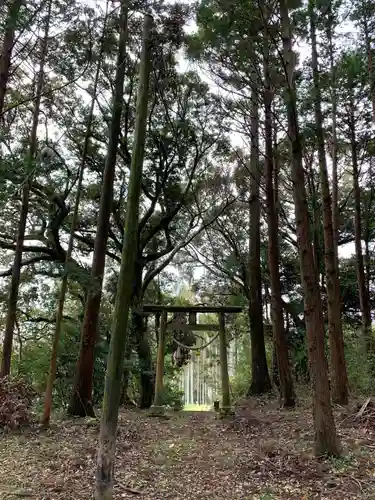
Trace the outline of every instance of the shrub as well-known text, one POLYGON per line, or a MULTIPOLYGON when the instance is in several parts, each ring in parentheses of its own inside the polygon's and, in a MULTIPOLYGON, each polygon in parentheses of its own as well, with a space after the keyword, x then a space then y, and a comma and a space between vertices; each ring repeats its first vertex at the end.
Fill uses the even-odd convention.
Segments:
POLYGON ((176 385, 169 383, 164 386, 163 397, 163 404, 170 407, 174 408, 176 410, 181 410, 183 407, 183 402, 184 392, 179 389, 176 385))

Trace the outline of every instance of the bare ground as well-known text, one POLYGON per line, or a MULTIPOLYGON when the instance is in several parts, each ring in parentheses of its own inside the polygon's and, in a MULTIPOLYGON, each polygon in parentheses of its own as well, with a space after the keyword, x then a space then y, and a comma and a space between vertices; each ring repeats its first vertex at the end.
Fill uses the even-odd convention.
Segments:
MULTIPOLYGON (((258 403, 239 410, 234 420, 216 420, 214 413, 204 412, 171 414, 169 419, 162 420, 148 417, 146 413, 135 411, 125 411, 120 414, 116 463, 116 499, 141 498, 145 500, 186 500, 209 499, 214 500, 333 499, 375 499, 375 434, 372 427, 372 415, 358 421, 342 410, 337 410, 336 420, 344 451, 340 459, 315 460, 311 451, 313 436, 310 408, 280 411, 275 403, 258 403)), ((33 500, 84 500, 92 498, 95 469, 95 459, 99 428, 98 421, 70 420, 57 423, 47 431, 29 429, 18 433, 0 434, 0 500, 15 500, 23 497, 33 500)))

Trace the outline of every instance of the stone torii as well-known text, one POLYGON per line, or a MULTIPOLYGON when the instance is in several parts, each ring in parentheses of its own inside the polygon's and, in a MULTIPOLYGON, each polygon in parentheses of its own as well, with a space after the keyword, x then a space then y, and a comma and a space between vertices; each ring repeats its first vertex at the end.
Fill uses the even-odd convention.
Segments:
POLYGON ((155 391, 154 402, 150 409, 150 414, 154 416, 160 416, 164 414, 165 409, 163 403, 164 360, 165 354, 166 336, 166 332, 176 330, 176 329, 190 331, 218 331, 220 343, 221 389, 222 387, 222 404, 220 409, 221 415, 228 415, 232 413, 230 397, 227 350, 227 338, 225 328, 225 313, 237 314, 242 312, 242 307, 236 306, 199 306, 143 305, 143 313, 147 315, 151 314, 155 315, 157 319, 155 323, 158 330, 158 342, 155 391), (216 313, 218 316, 218 324, 197 324, 196 317, 197 313, 216 313), (187 324, 183 324, 175 322, 168 323, 168 313, 185 313, 189 315, 189 320, 187 324))

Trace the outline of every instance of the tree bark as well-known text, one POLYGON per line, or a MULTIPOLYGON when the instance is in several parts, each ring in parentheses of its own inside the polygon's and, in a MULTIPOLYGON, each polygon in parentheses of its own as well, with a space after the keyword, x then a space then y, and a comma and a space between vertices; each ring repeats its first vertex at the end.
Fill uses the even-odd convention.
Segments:
POLYGON ((138 357, 139 365, 139 378, 140 386, 139 407, 143 409, 148 408, 152 405, 154 395, 155 383, 155 373, 150 345, 148 336, 148 332, 144 322, 144 317, 138 311, 142 310, 143 296, 142 278, 143 272, 143 268, 139 261, 135 263, 134 279, 132 297, 131 329, 133 342, 135 342, 135 346, 138 357))
POLYGON ((114 465, 116 442, 116 433, 121 392, 121 381, 123 370, 124 356, 128 339, 127 331, 129 312, 131 305, 135 261, 137 254, 139 203, 141 188, 143 160, 147 121, 148 97, 149 78, 151 66, 151 37, 153 21, 152 16, 146 15, 144 22, 136 116, 135 137, 132 156, 124 233, 126 237, 124 241, 116 298, 110 348, 108 356, 107 367, 97 463, 95 500, 112 500, 113 494, 114 465))
POLYGON ((252 379, 248 394, 262 394, 271 390, 271 384, 269 376, 266 358, 263 317, 261 282, 261 261, 260 256, 261 250, 260 227, 260 207, 259 188, 260 178, 259 153, 259 121, 258 90, 255 86, 252 90, 251 133, 250 182, 251 186, 250 201, 250 222, 249 265, 249 316, 251 340, 252 374, 252 379))
POLYGON ((277 387, 278 390, 280 390, 280 381, 278 364, 277 357, 277 347, 275 339, 273 343, 272 362, 272 380, 273 384, 277 387))
POLYGON ((313 400, 313 414, 315 434, 315 452, 318 456, 325 454, 339 455, 340 451, 331 405, 327 362, 324 351, 324 325, 320 292, 316 269, 314 263, 313 251, 309 231, 309 216, 305 185, 305 178, 302 157, 302 150, 298 122, 295 85, 294 80, 294 66, 292 48, 292 38, 287 4, 286 0, 279 0, 281 18, 283 49, 283 56, 286 74, 285 79, 285 91, 284 96, 288 121, 288 133, 291 143, 292 163, 291 167, 293 184, 297 238, 304 295, 305 319, 308 341, 308 348, 313 400))
POLYGON ((311 201, 312 209, 311 214, 313 241, 313 249, 314 263, 317 274, 318 282, 319 282, 321 274, 323 274, 323 259, 321 241, 321 223, 322 215, 318 200, 317 186, 316 186, 315 182, 313 165, 311 160, 308 167, 306 168, 307 174, 308 195, 311 201))
MULTIPOLYGON (((365 267, 366 285, 369 295, 369 303, 371 308, 371 299, 370 294, 372 278, 371 252, 370 248, 372 219, 371 214, 373 206, 374 192, 373 188, 370 188, 369 198, 366 203, 365 210, 366 210, 365 221, 364 235, 365 249, 365 267)), ((368 175, 371 183, 373 179, 373 158, 369 158, 369 170, 368 175)))
POLYGON ((136 336, 135 340, 136 342, 136 349, 138 357, 140 373, 139 378, 140 384, 139 407, 143 409, 148 408, 152 405, 154 395, 155 381, 155 377, 152 354, 149 342, 147 329, 145 327, 143 317, 136 312, 132 312, 132 319, 136 336))
POLYGON ((35 159, 37 147, 37 133, 39 118, 41 98, 44 84, 44 68, 48 47, 48 41, 51 17, 52 1, 49 1, 44 37, 41 43, 41 48, 40 65, 37 80, 36 92, 29 148, 27 160, 27 176, 23 183, 22 190, 22 198, 17 239, 8 301, 8 306, 4 336, 1 368, 0 377, 8 376, 10 372, 14 329, 16 319, 20 280, 23 249, 29 205, 29 199, 32 175, 35 168, 35 159))
POLYGON ((69 415, 84 416, 95 416, 92 401, 92 383, 94 360, 94 350, 97 338, 97 331, 101 300, 103 279, 105 267, 105 261, 111 210, 113 197, 113 186, 123 104, 123 92, 125 72, 125 61, 128 25, 128 2, 123 0, 121 5, 120 26, 120 35, 116 71, 115 86, 112 109, 112 119, 110 128, 109 141, 103 177, 97 228, 94 247, 91 275, 94 284, 89 291, 85 307, 85 312, 81 335, 80 353, 77 365, 75 381, 68 411, 69 415))
POLYGON ((348 382, 345 358, 341 313, 341 293, 336 262, 333 232, 331 199, 325 149, 323 126, 323 118, 321 106, 321 97, 316 34, 315 0, 309 0, 310 27, 312 54, 313 86, 313 93, 315 117, 315 130, 317 142, 321 187, 323 202, 323 220, 324 252, 325 272, 327 291, 328 313, 328 323, 331 369, 331 382, 332 398, 334 402, 343 405, 348 404, 348 382))
POLYGON ((138 338, 136 347, 140 366, 140 386, 139 407, 142 409, 150 408, 154 396, 155 378, 152 355, 147 332, 142 325, 142 329, 137 331, 141 334, 138 338))
POLYGON ((331 6, 330 5, 328 14, 329 16, 327 28, 327 35, 329 46, 329 54, 331 78, 332 126, 332 148, 331 152, 332 162, 332 223, 333 239, 335 258, 335 263, 338 277, 339 275, 338 243, 339 241, 339 223, 340 219, 339 208, 338 183, 338 156, 337 133, 337 100, 338 102, 336 87, 336 68, 334 60, 333 45, 333 18, 331 6))
POLYGON ((373 59, 373 50, 371 46, 371 40, 369 32, 368 20, 365 13, 364 13, 363 17, 362 22, 365 38, 365 43, 367 58, 369 75, 369 79, 371 99, 372 104, 373 118, 375 124, 375 71, 373 59))
POLYGON ((284 326, 283 308, 280 279, 279 260, 278 221, 275 196, 274 183, 273 140, 272 134, 273 130, 272 113, 272 93, 270 77, 269 58, 269 51, 268 30, 266 25, 264 37, 264 81, 265 85, 264 96, 265 130, 265 167, 267 210, 268 234, 268 258, 271 289, 271 313, 273 333, 275 348, 275 358, 278 375, 277 380, 280 393, 280 400, 281 406, 288 407, 293 407, 295 404, 295 397, 284 326))
MULTIPOLYGON (((44 402, 44 409, 41 424, 46 427, 49 425, 52 406, 52 394, 56 373, 58 349, 61 335, 64 307, 66 294, 68 283, 68 269, 74 245, 74 235, 77 224, 84 170, 85 170, 87 155, 89 150, 92 128, 92 124, 96 99, 97 99, 97 90, 103 49, 104 31, 103 32, 101 46, 98 60, 93 89, 93 95, 90 108, 83 149, 77 184, 77 191, 72 219, 68 245, 65 261, 64 272, 62 279, 58 303, 57 307, 55 329, 51 354, 49 375, 48 376, 44 402)), ((105 31, 107 15, 105 16, 103 30, 105 31)))
POLYGON ((13 49, 15 33, 21 6, 22 6, 23 0, 15 0, 11 1, 5 26, 5 31, 1 53, 0 62, 0 123, 2 122, 7 84, 8 82, 11 63, 11 58, 13 49))

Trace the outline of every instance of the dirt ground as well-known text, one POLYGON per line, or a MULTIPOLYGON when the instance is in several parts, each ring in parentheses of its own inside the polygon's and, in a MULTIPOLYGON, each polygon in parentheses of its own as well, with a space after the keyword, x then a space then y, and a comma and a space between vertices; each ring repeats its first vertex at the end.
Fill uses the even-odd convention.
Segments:
MULTIPOLYGON (((290 411, 277 409, 277 404, 258 401, 239 409, 235 419, 218 421, 211 412, 183 412, 171 414, 169 419, 159 420, 139 411, 123 411, 120 416, 116 462, 115 499, 141 498, 147 500, 209 499, 214 500, 333 499, 375 499, 375 436, 372 425, 372 412, 355 419, 350 412, 337 408, 336 422, 344 450, 343 456, 338 459, 315 460, 311 451, 313 439, 311 410, 305 407, 290 411)), ((97 420, 66 420, 55 423, 48 431, 29 429, 16 433, 0 434, 0 500, 27 498, 34 500, 86 500, 92 498, 99 427, 97 420)))

